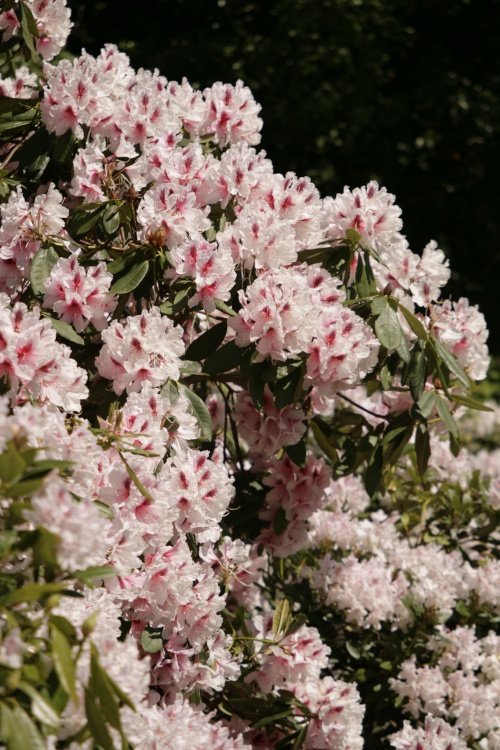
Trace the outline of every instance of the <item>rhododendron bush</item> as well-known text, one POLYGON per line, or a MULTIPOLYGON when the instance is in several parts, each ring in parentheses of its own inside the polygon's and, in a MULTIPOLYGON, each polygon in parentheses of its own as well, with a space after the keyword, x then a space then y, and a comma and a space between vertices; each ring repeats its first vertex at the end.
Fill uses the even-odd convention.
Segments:
POLYGON ((0 745, 8 750, 226 748, 451 750, 500 748, 500 640, 495 631, 500 611, 500 566, 495 546, 500 497, 500 460, 491 446, 500 425, 498 406, 484 404, 471 393, 488 368, 486 322, 477 308, 442 295, 450 273, 444 254, 432 240, 419 254, 410 250, 395 197, 375 182, 323 198, 308 177, 276 174, 260 144, 260 109, 246 85, 216 83, 202 92, 165 78, 157 71, 133 70, 126 55, 110 44, 95 58, 84 51, 75 59, 61 53, 72 24, 64 0, 19 0, 2 3, 0 101, 0 483, 0 745))

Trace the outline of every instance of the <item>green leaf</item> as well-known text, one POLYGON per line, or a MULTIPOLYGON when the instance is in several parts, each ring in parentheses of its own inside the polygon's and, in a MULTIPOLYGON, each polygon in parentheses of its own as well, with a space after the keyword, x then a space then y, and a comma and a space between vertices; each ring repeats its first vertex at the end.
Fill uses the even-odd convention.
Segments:
POLYGON ((39 37, 39 33, 35 19, 31 10, 24 2, 20 2, 20 7, 19 7, 21 18, 20 18, 23 40, 34 58, 38 57, 38 54, 34 40, 39 37))
POLYGON ((238 347, 234 341, 229 341, 208 357, 204 362, 203 371, 209 375, 213 375, 227 372, 235 368, 240 362, 243 357, 244 353, 248 347, 244 348, 238 347))
POLYGON ((370 497, 373 497, 382 485, 384 464, 383 459, 383 450, 379 445, 374 452, 370 462, 366 470, 364 478, 364 482, 366 490, 370 497))
POLYGON ((334 463, 338 463, 338 454, 336 449, 329 441, 327 436, 322 429, 317 421, 311 420, 310 425, 316 442, 324 454, 334 463))
POLYGON ((48 700, 39 693, 33 686, 28 683, 21 681, 18 685, 18 689, 28 695, 31 699, 31 710, 34 717, 38 719, 41 723, 53 728, 58 728, 60 721, 58 715, 48 700))
POLYGON ((76 344, 82 345, 86 344, 84 340, 73 328, 73 327, 64 321, 47 316, 51 323, 57 334, 63 338, 76 344))
POLYGON ((44 291, 44 283, 59 258, 58 254, 52 246, 42 247, 35 255, 32 261, 30 273, 30 283, 35 294, 42 294, 44 291))
POLYGON ((146 275, 149 269, 149 261, 146 260, 142 262, 133 265, 124 276, 119 279, 111 286, 110 291, 113 294, 123 294, 131 292, 139 285, 146 275))
POLYGON ((273 520, 273 532, 278 536, 284 532, 288 526, 289 522, 284 509, 283 508, 279 508, 273 520))
POLYGON ((85 569, 75 571, 72 576, 88 583, 95 579, 103 579, 113 577, 117 575, 116 570, 112 565, 103 565, 101 566, 92 566, 85 569))
POLYGON ((420 340, 426 341, 428 337, 428 333, 425 327, 420 320, 403 305, 397 301, 398 307, 401 313, 402 313, 411 329, 420 340))
POLYGON ((212 421, 207 407, 203 400, 195 393, 186 386, 183 385, 182 388, 190 404, 193 413, 197 420, 200 430, 200 439, 203 441, 210 441, 212 438, 212 421))
POLYGON ((46 744, 32 719, 28 715, 21 707, 16 705, 12 709, 2 702, 1 709, 1 726, 8 750, 45 750, 46 744))
POLYGON ((403 336, 403 332, 396 313, 387 305, 375 321, 375 332, 381 344, 388 350, 395 350, 400 346, 403 336))
POLYGON ((12 484, 21 478, 26 467, 26 463, 13 442, 9 441, 6 447, 0 456, 0 478, 3 484, 12 484))
POLYGON ((65 590, 65 585, 62 583, 30 583, 9 594, 3 599, 3 603, 8 606, 22 602, 26 602, 29 603, 41 600, 44 597, 56 593, 60 593, 65 590))
POLYGON ((92 645, 91 654, 91 674, 88 688, 94 700, 99 703, 103 717, 117 730, 121 732, 121 725, 119 713, 119 707, 116 695, 109 681, 107 674, 102 668, 98 660, 96 649, 92 645))
POLYGON ((107 201, 99 204, 87 204, 79 208, 71 214, 66 227, 69 234, 76 237, 82 236, 89 233, 95 226, 108 205, 107 201))
POLYGON ((418 425, 415 437, 415 445, 417 468, 419 474, 422 478, 426 471, 431 453, 430 446, 430 439, 428 430, 426 429, 424 425, 418 425))
POLYGON ((76 672, 75 663, 69 643, 65 635, 52 623, 51 630, 51 635, 52 655, 56 672, 64 689, 75 704, 79 703, 76 689, 76 672))
POLYGON ((179 388, 176 382, 168 379, 162 387, 160 393, 162 397, 168 400, 170 404, 175 404, 179 396, 179 388))
POLYGON ((231 307, 221 300, 215 300, 214 302, 216 307, 219 311, 223 312, 232 317, 237 317, 238 313, 231 308, 231 307))
POLYGON ((459 436, 459 430, 457 424, 452 415, 446 402, 444 399, 438 396, 436 399, 436 403, 439 415, 450 433, 454 438, 458 440, 459 436))
POLYGON ((85 688, 85 708, 87 719, 89 729, 97 745, 104 750, 115 750, 113 742, 104 718, 90 690, 85 688))
POLYGON ((161 630, 157 630, 151 631, 146 629, 141 633, 140 642, 141 646, 146 653, 156 653, 162 650, 164 646, 164 643, 161 634, 161 630))
POLYGON ((116 233, 120 225, 120 207, 114 203, 109 203, 106 207, 102 215, 101 222, 104 231, 108 236, 113 235, 116 233))
POLYGON ((448 351, 437 339, 433 338, 431 344, 438 357, 442 360, 448 369, 462 384, 468 388, 471 386, 471 381, 459 363, 455 356, 448 351))
POLYGON ((418 402, 424 391, 426 379, 427 359, 424 352, 419 349, 415 349, 412 354, 410 362, 409 375, 408 379, 411 395, 415 402, 418 402))
POLYGON ((127 473, 131 480, 142 496, 151 502, 154 502, 154 499, 149 491, 142 483, 133 469, 128 463, 121 452, 119 451, 117 452, 125 466, 127 473))
POLYGON ((436 402, 438 397, 436 391, 425 391, 417 402, 417 408, 419 413, 426 419, 431 415, 436 405, 436 402))
POLYGON ((208 329, 193 341, 188 348, 185 355, 185 359, 190 360, 200 361, 204 359, 209 355, 216 351, 224 339, 227 331, 227 321, 222 322, 208 329))
POLYGON ((305 465, 306 459, 306 444, 304 439, 303 439, 293 445, 289 445, 285 447, 285 451, 290 458, 297 466, 302 467, 305 465))
POLYGON ((387 306, 388 302, 387 296, 383 295, 379 295, 374 298, 371 303, 371 311, 374 316, 379 316, 387 306))
POLYGON ((272 632, 276 638, 278 638, 286 633, 292 618, 292 613, 289 599, 282 599, 277 605, 273 616, 272 627, 272 632))
POLYGON ((456 403, 467 407, 476 410, 487 412, 493 411, 494 410, 482 402, 472 398, 468 396, 463 396, 456 394, 450 394, 450 400, 456 403))

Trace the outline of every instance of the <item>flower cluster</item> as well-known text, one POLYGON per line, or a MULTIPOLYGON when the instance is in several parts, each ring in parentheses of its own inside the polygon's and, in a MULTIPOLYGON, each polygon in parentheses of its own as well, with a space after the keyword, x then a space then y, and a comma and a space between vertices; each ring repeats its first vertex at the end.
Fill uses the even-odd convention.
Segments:
POLYGON ((0 28, 16 70, 0 80, 0 92, 8 97, 0 140, 5 176, 0 197, 0 713, 0 746, 16 750, 24 743, 49 750, 126 747, 132 750, 179 750, 189 744, 212 749, 362 750, 365 736, 376 750, 499 750, 499 640, 493 629, 500 612, 497 520, 500 503, 499 451, 488 451, 499 425, 498 408, 473 419, 472 381, 484 379, 488 363, 486 322, 475 306, 440 298, 451 271, 444 254, 432 240, 419 255, 410 250, 395 197, 375 182, 325 198, 308 177, 278 173, 260 150, 260 107, 242 81, 196 90, 187 80, 169 81, 157 71, 134 70, 126 54, 109 44, 97 55, 58 56, 71 26, 66 0, 14 0, 0 16, 0 28), (459 423, 469 435, 460 454, 459 423))

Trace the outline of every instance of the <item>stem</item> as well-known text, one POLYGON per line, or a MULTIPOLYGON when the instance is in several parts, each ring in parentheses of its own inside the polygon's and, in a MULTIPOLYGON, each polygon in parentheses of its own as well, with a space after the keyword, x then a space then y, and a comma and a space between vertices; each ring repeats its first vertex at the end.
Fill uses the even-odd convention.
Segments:
POLYGON ((362 406, 343 394, 338 392, 336 395, 349 403, 359 409, 377 418, 390 422, 390 419, 385 415, 380 414, 373 411, 367 408, 362 406))

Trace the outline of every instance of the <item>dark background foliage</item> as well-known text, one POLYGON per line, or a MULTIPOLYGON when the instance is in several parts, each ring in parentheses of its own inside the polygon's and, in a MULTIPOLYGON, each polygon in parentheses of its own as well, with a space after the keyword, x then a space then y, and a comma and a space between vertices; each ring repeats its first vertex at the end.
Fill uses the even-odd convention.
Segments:
POLYGON ((324 194, 336 194, 345 184, 355 187, 375 178, 396 194, 412 249, 418 253, 431 237, 437 240, 450 257, 453 275, 449 291, 454 298, 464 294, 480 305, 489 322, 491 349, 500 352, 500 316, 497 312, 500 269, 500 228, 498 178, 500 157, 500 0, 265 0, 164 0, 89 2, 70 0, 75 26, 70 42, 72 51, 79 52, 82 46, 95 55, 105 42, 114 42, 129 54, 135 67, 159 68, 168 79, 179 80, 184 76, 202 88, 218 80, 233 82, 239 78, 249 85, 263 108, 264 127, 262 144, 278 170, 310 175, 324 194))

